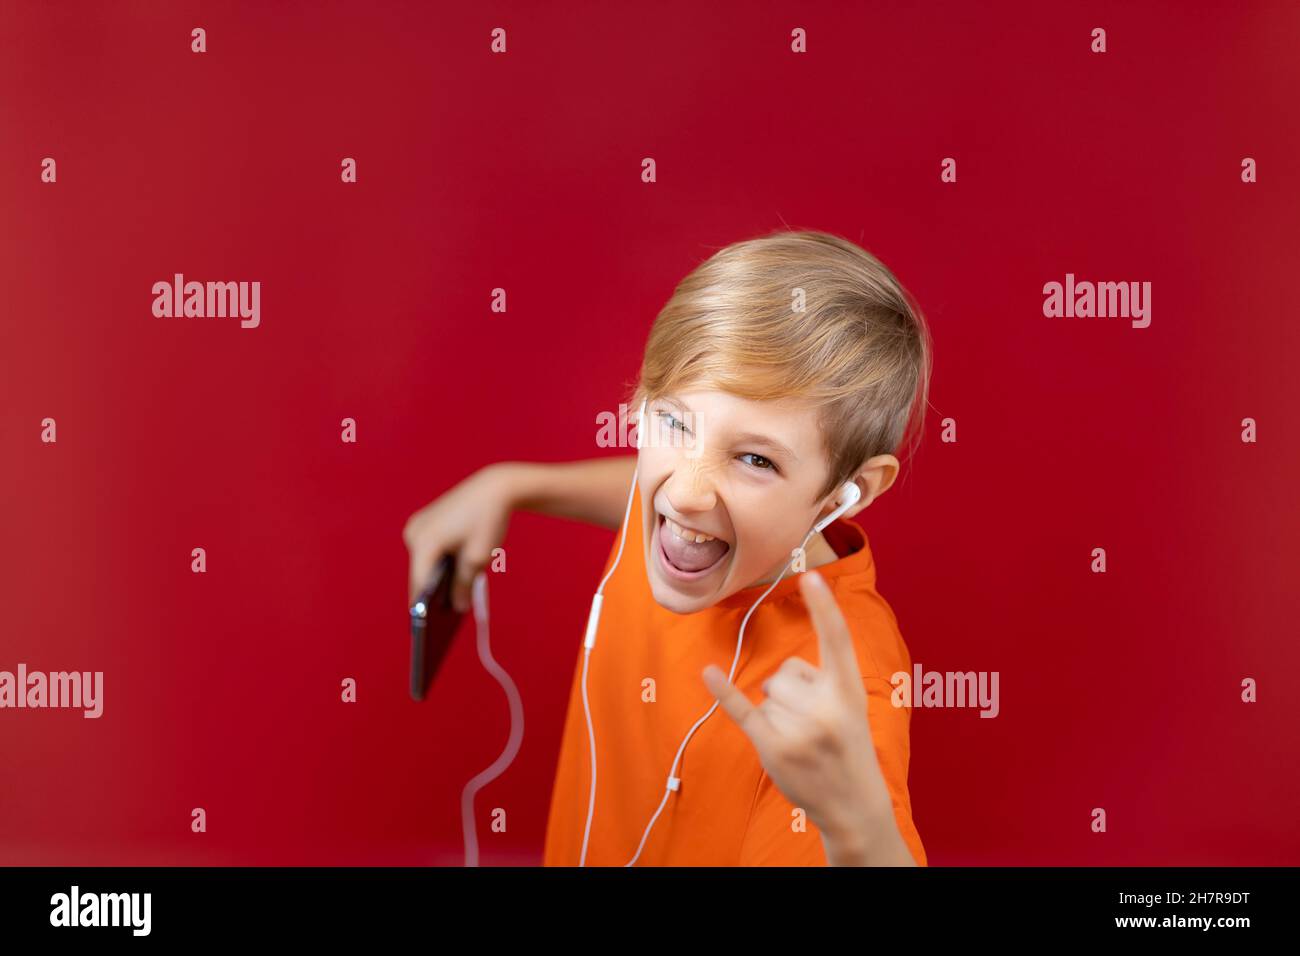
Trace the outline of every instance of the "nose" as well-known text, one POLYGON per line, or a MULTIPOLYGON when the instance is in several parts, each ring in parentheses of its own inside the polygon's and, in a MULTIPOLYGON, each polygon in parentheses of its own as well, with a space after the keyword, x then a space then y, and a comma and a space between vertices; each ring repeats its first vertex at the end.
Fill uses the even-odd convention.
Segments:
POLYGON ((692 458, 683 456, 664 486, 665 496, 674 511, 683 516, 693 513, 706 513, 717 507, 717 497, 712 466, 705 457, 692 458))

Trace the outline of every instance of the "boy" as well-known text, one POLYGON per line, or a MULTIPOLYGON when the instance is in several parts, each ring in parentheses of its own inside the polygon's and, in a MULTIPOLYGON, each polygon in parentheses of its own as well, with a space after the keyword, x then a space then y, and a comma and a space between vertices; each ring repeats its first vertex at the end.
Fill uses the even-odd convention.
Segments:
POLYGON ((821 231, 781 232, 722 248, 684 279, 655 320, 630 408, 642 408, 637 455, 560 465, 504 463, 484 469, 411 518, 405 530, 415 592, 437 556, 452 550, 460 562, 454 600, 464 609, 470 583, 502 539, 512 509, 521 508, 624 529, 606 565, 597 644, 577 661, 548 820, 545 865, 926 865, 925 851, 911 816, 907 779, 910 711, 891 704, 891 674, 912 668, 892 610, 875 589, 875 566, 864 531, 842 518, 814 533, 814 525, 846 502, 843 518, 858 513, 892 485, 900 466, 894 452, 926 406, 931 362, 929 332, 909 296, 885 266, 854 244, 821 231))

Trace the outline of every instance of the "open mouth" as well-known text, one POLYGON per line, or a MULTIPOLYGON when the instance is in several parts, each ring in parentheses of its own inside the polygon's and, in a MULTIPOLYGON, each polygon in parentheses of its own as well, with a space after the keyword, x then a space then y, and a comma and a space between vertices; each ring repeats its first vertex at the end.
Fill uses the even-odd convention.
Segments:
POLYGON ((720 568, 730 551, 730 544, 722 539, 684 527, 657 512, 656 549, 662 567, 670 577, 684 581, 700 580, 720 568))

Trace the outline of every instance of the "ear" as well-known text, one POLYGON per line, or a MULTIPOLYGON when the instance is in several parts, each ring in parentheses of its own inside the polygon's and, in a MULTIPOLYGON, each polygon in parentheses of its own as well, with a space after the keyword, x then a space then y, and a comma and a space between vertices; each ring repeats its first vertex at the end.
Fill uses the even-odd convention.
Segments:
POLYGON ((844 517, 852 517, 867 507, 893 484, 900 470, 900 464, 895 456, 886 454, 873 457, 867 461, 853 478, 863 493, 858 502, 845 513, 844 517))

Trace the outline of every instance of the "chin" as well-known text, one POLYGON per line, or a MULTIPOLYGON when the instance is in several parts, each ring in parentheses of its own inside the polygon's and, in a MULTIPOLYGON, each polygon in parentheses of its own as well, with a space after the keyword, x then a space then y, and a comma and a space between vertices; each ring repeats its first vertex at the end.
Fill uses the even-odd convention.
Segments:
POLYGON ((713 597, 691 597, 684 595, 662 582, 656 580, 651 572, 648 576, 653 599, 662 607, 677 614, 690 614, 710 606, 715 602, 713 597))

